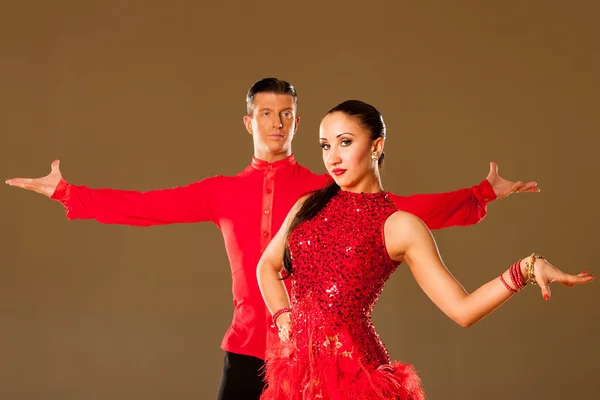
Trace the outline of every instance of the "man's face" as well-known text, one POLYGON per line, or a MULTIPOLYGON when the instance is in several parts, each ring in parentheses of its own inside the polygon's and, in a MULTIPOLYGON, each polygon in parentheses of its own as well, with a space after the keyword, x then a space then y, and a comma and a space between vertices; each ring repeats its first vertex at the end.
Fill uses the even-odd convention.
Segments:
POLYGON ((291 142, 298 126, 300 118, 296 116, 296 107, 294 99, 291 95, 286 94, 266 93, 257 93, 254 98, 252 114, 244 116, 244 122, 248 131, 253 137, 255 155, 262 159, 268 160, 278 156, 287 156, 291 155, 291 142))

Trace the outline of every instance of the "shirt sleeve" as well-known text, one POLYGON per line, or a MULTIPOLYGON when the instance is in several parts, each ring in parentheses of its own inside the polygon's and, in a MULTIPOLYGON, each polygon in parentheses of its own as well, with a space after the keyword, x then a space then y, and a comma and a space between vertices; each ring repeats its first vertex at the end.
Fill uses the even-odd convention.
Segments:
POLYGON ((489 181, 483 180, 479 185, 450 192, 435 194, 420 194, 409 196, 401 196, 391 195, 392 199, 398 208, 403 211, 409 212, 417 216, 431 229, 439 229, 456 226, 464 226, 476 224, 482 220, 487 213, 487 203, 497 198, 489 181))
POLYGON ((101 223, 110 224, 119 224, 135 226, 148 226, 178 223, 189 223, 207 221, 215 221, 214 205, 219 203, 217 197, 220 192, 221 176, 215 176, 186 186, 142 192, 129 190, 104 189, 95 189, 84 186, 70 184, 64 180, 60 181, 51 198, 63 204, 66 209, 66 215, 69 220, 80 219, 93 219, 101 223))

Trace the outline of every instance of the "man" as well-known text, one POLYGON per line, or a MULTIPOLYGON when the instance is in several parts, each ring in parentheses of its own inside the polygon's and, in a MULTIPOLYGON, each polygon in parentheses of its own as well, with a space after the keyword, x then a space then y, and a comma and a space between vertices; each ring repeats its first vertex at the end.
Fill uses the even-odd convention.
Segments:
MULTIPOLYGON (((51 173, 43 178, 31 179, 18 178, 7 180, 7 184, 38 192, 62 203, 69 219, 94 219, 102 223, 140 226, 211 221, 221 228, 232 272, 234 305, 234 319, 220 346, 226 352, 218 399, 258 399, 263 387, 261 374, 270 319, 257 284, 256 267, 260 257, 292 206, 304 194, 322 187, 331 179, 326 175, 318 175, 299 165, 293 157, 291 143, 300 121, 297 115, 297 96, 294 87, 287 82, 270 77, 254 83, 247 95, 247 113, 244 117, 244 123, 253 140, 254 154, 251 164, 236 176, 216 176, 182 187, 144 192, 107 189, 95 189, 69 184, 63 179, 59 169, 59 161, 53 161, 51 173)), ((537 192, 536 183, 511 182, 498 176, 496 165, 492 163, 489 176, 477 186, 448 193, 392 198, 399 208, 417 215, 432 229, 477 223, 486 215, 488 202, 515 192, 537 192)))

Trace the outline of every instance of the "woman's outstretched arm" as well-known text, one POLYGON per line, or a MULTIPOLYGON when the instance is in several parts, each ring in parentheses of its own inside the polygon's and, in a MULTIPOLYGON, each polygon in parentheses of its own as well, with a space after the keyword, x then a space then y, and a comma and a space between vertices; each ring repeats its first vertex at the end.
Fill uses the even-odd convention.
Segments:
MULTIPOLYGON (((387 250, 392 259, 405 261, 409 266, 414 277, 421 288, 432 301, 449 317, 463 327, 469 327, 485 317, 499 307, 520 289, 515 283, 521 281, 526 285, 530 274, 526 271, 527 263, 531 261, 531 256, 524 258, 513 269, 513 278, 509 268, 499 276, 486 283, 471 293, 467 292, 448 270, 441 259, 435 240, 423 222, 413 215, 399 211, 390 216, 386 222, 384 229, 387 250), (521 274, 517 277, 514 273, 521 274)), ((562 272, 543 259, 538 259, 534 261, 533 274, 546 300, 550 295, 549 285, 554 282, 559 282, 567 286, 591 282, 595 277, 586 273, 572 275, 562 272)))

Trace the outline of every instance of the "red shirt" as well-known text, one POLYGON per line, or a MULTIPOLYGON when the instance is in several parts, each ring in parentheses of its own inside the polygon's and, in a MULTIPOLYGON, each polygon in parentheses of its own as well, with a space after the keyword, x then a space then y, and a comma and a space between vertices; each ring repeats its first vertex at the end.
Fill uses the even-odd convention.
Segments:
MULTIPOLYGON (((211 221, 221 229, 232 272, 234 313, 233 321, 221 344, 222 349, 230 352, 264 358, 270 316, 262 298, 257 282, 256 271, 257 263, 271 239, 277 232, 289 211, 298 199, 308 192, 322 188, 330 178, 326 175, 318 175, 298 164, 292 155, 286 159, 270 163, 253 158, 251 165, 235 176, 216 176, 181 187, 143 192, 108 189, 96 189, 70 184, 62 180, 51 197, 65 205, 68 219, 94 219, 100 223, 140 226, 211 221)), ((412 213, 419 217, 432 229, 477 223, 486 215, 488 202, 496 198, 489 181, 485 180, 477 186, 448 193, 391 197, 398 208, 412 213)))

